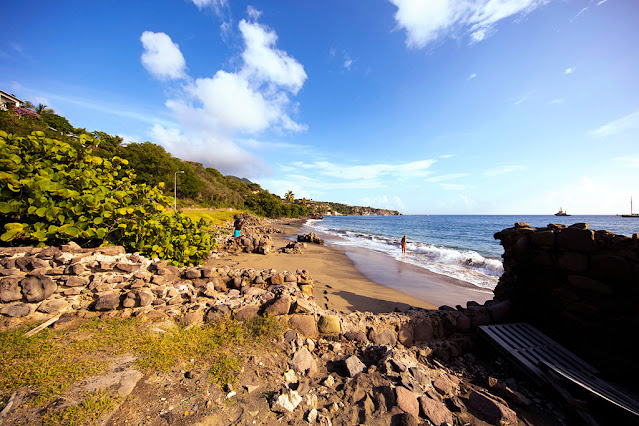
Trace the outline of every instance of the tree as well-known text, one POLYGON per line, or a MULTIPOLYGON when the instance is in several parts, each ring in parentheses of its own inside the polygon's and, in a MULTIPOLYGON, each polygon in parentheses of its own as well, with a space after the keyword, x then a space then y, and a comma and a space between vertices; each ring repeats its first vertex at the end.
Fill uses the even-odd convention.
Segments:
POLYGON ((295 199, 294 194, 291 190, 290 190, 286 192, 285 196, 285 200, 290 203, 293 203, 295 199))
POLYGON ((45 105, 41 103, 40 102, 36 108, 34 109, 37 114, 41 115, 44 113, 53 113, 54 111, 45 105))
POLYGON ((73 240, 83 246, 122 245, 130 252, 137 251, 148 257, 166 259, 177 265, 201 263, 208 256, 211 246, 210 235, 188 217, 167 211, 166 207, 172 204, 172 200, 162 194, 162 187, 134 183, 135 176, 127 167, 128 161, 117 156, 107 159, 94 155, 91 147, 99 143, 87 135, 80 135, 80 141, 84 147, 79 150, 67 143, 45 137, 44 132, 38 131, 27 137, 15 137, 0 130, 0 233, 0 240, 7 245, 58 245, 73 240))

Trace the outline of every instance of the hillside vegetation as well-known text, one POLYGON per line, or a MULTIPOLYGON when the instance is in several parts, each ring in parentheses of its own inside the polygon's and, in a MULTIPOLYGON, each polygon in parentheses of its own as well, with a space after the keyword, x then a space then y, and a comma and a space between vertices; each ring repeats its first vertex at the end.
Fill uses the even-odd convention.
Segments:
POLYGON ((350 206, 344 204, 295 199, 289 190, 286 201, 244 178, 225 176, 216 169, 204 166, 200 163, 182 160, 171 155, 161 146, 151 142, 135 143, 124 143, 123 138, 98 131, 90 132, 83 128, 74 128, 68 120, 42 105, 34 107, 27 103, 27 108, 15 108, 9 111, 0 111, 0 130, 15 136, 27 137, 35 131, 41 132, 45 138, 54 139, 67 144, 77 150, 90 149, 92 155, 108 159, 119 157, 128 163, 121 166, 135 174, 132 183, 157 187, 164 182, 161 190, 164 196, 173 197, 175 173, 181 171, 177 176, 177 204, 181 207, 210 208, 229 208, 241 210, 248 210, 258 215, 269 217, 296 217, 312 214, 341 214, 346 215, 399 214, 399 212, 368 207, 350 206), (82 139, 83 134, 90 136, 82 139))

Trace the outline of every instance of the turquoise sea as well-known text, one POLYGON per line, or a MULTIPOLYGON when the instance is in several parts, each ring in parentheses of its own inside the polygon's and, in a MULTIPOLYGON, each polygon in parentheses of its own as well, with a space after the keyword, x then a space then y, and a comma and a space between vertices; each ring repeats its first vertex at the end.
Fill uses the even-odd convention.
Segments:
POLYGON ((405 216, 328 216, 321 220, 313 220, 305 224, 315 231, 323 234, 331 244, 347 247, 356 247, 381 253, 394 257, 398 260, 422 267, 434 272, 462 280, 482 288, 493 289, 503 271, 501 259, 504 250, 493 237, 496 232, 514 226, 514 222, 527 222, 532 226, 545 226, 552 223, 569 225, 581 222, 588 223, 593 230, 605 229, 615 233, 630 236, 639 232, 639 219, 616 216, 574 216, 562 217, 551 215, 445 215, 423 216, 403 215, 405 216), (400 242, 403 235, 407 235, 407 254, 402 256, 400 242))

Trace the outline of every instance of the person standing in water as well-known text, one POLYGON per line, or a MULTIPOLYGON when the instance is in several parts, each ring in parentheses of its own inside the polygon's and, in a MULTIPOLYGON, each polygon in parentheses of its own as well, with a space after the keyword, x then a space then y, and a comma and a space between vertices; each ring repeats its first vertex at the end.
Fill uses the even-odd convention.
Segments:
POLYGON ((405 234, 401 240, 401 242, 402 254, 406 255, 406 251, 407 237, 405 234))

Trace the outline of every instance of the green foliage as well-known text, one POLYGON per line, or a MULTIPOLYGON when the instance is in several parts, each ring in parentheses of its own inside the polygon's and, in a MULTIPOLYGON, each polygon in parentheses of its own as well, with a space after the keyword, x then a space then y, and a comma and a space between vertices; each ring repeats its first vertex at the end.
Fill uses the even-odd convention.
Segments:
POLYGON ((176 178, 175 172, 183 170, 184 174, 177 174, 177 191, 179 197, 192 198, 197 198, 204 187, 204 183, 197 175, 190 166, 188 162, 184 162, 179 159, 173 157, 160 146, 149 142, 142 143, 131 143, 121 149, 120 155, 129 161, 132 167, 136 172, 136 183, 145 183, 151 185, 156 185, 162 182, 166 184, 166 191, 172 193, 175 178, 176 178))
POLYGON ((49 126, 64 134, 67 134, 73 132, 74 128, 68 121, 66 118, 59 115, 50 110, 46 110, 41 114, 41 119, 49 126))
POLYGON ((271 194, 267 191, 262 191, 248 195, 245 200, 245 207, 259 215, 272 218, 284 216, 289 217, 297 217, 305 215, 308 213, 307 206, 295 204, 284 204, 278 196, 271 194))
POLYGON ((71 426, 95 424, 102 415, 112 408, 116 401, 108 392, 104 391, 90 393, 87 399, 76 405, 66 408, 61 411, 53 413, 48 413, 42 420, 42 426, 71 426))
MULTIPOLYGON (((135 176, 126 166, 128 161, 117 156, 107 159, 94 155, 91 148, 76 149, 69 144, 45 137, 43 132, 35 132, 27 137, 15 137, 0 130, 0 233, 0 240, 7 245, 59 245, 71 240, 88 247, 116 244, 122 245, 129 251, 140 251, 143 255, 169 260, 178 265, 200 263, 210 252, 210 236, 204 232, 190 219, 181 215, 166 214, 164 207, 171 204, 171 200, 163 195, 160 187, 133 183, 135 176)), ((94 146, 97 142, 87 135, 82 135, 79 140, 83 145, 94 146)))
POLYGON ((295 199, 294 194, 291 190, 290 190, 286 192, 285 196, 285 200, 290 203, 293 203, 295 199))

